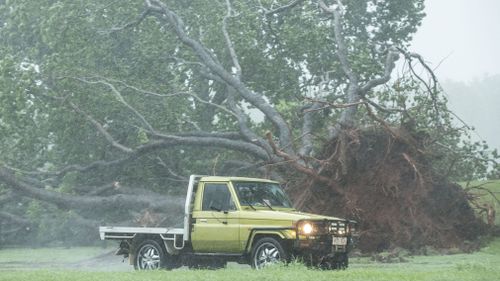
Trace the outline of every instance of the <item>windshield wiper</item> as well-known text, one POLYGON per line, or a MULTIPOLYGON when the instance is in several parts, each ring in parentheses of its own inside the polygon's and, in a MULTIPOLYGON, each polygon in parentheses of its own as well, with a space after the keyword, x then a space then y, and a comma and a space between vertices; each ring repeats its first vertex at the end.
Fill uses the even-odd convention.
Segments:
POLYGON ((262 201, 269 209, 274 211, 274 210, 271 206, 267 201, 266 199, 262 199, 262 201))
POLYGON ((244 203, 249 206, 254 210, 256 211, 256 209, 254 207, 246 198, 242 197, 241 198, 243 202, 244 203))

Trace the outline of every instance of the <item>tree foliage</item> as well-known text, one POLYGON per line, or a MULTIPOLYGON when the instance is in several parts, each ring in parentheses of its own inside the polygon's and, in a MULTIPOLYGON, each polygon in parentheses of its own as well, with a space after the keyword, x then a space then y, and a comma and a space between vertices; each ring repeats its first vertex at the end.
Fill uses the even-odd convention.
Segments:
MULTIPOLYGON (((12 215, 32 218, 24 224, 37 224, 39 213, 52 213, 55 207, 66 217, 77 218, 82 225, 92 226, 99 222, 119 222, 139 217, 143 209, 158 210, 162 204, 179 205, 183 200, 174 196, 183 195, 186 175, 190 173, 252 175, 264 175, 284 178, 296 171, 325 183, 332 182, 322 174, 321 153, 325 146, 349 130, 365 130, 372 127, 388 129, 402 127, 426 139, 429 150, 441 156, 432 158, 433 166, 454 175, 458 165, 448 165, 449 150, 461 151, 467 157, 481 152, 469 145, 461 146, 462 131, 454 127, 444 99, 431 75, 422 79, 413 68, 424 67, 421 57, 408 51, 409 43, 423 17, 423 0, 319 1, 229 1, 190 1, 128 0, 120 1, 6 0, 0 4, 2 51, 4 55, 0 60, 0 133, 4 141, 0 144, 2 197, 7 203, 4 211, 12 215), (398 57, 406 59, 406 74, 391 78, 398 57), (157 193, 170 195, 169 200, 158 199, 157 193)), ((481 161, 482 168, 475 168, 473 177, 483 177, 486 165, 481 161)))

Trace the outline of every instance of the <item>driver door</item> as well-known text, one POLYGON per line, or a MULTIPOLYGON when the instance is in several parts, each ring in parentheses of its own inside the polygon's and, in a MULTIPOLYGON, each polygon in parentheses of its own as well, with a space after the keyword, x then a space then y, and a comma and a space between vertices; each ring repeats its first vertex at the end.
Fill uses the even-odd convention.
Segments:
POLYGON ((191 235, 193 248, 196 252, 213 253, 234 253, 239 252, 239 213, 236 208, 234 197, 227 183, 211 183, 204 183, 203 187, 200 210, 193 211, 193 227, 191 235))

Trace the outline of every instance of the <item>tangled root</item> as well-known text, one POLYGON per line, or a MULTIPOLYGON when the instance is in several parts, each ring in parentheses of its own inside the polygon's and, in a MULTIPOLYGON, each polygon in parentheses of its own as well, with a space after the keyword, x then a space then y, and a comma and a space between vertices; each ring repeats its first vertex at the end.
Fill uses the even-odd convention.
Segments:
POLYGON ((438 248, 462 247, 465 241, 473 241, 486 231, 485 225, 475 215, 467 200, 466 193, 457 185, 450 182, 445 178, 434 173, 429 160, 414 137, 401 130, 395 131, 400 137, 389 134, 382 130, 371 130, 346 132, 325 147, 320 161, 323 161, 321 175, 332 179, 330 184, 310 178, 298 181, 291 186, 290 191, 298 209, 329 215, 345 217, 357 220, 362 234, 358 245, 362 251, 371 252, 397 247, 416 250, 424 246, 432 246, 438 248))

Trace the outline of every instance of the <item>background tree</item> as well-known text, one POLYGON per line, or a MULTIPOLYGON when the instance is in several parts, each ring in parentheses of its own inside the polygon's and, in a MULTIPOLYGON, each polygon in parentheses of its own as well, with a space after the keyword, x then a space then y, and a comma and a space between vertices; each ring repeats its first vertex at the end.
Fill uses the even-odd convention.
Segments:
MULTIPOLYGON (((2 224, 8 227, 7 233, 19 233, 19 227, 35 229, 30 236, 10 236, 6 239, 39 239, 55 229, 53 221, 65 221, 61 229, 85 228, 75 232, 89 238, 99 223, 140 223, 144 214, 170 212, 181 206, 187 174, 261 175, 285 180, 298 208, 336 214, 358 219, 365 231, 363 248, 367 250, 386 248, 391 243, 405 247, 456 245, 465 239, 474 239, 475 233, 448 228, 457 221, 477 222, 462 193, 437 174, 446 169, 453 171, 456 166, 447 165, 449 150, 478 153, 460 144, 462 131, 452 126, 450 113, 437 83, 421 57, 408 51, 408 45, 423 17, 423 0, 349 1, 158 1, 40 1, 6 1, 0 5, 2 43, 0 48, 5 55, 0 61, 1 85, 0 133, 2 137, 0 179, 2 183, 2 224), (450 198, 459 210, 448 216, 449 225, 441 226, 444 215, 435 216, 437 206, 450 198), (398 57, 406 59, 404 74, 391 77, 398 57), (375 201, 381 212, 369 211, 375 201), (449 197, 438 199, 433 195, 443 192, 449 197)), ((172 216, 158 223, 171 223, 177 216, 172 216)), ((479 169, 474 176, 481 176, 486 171, 479 169)))

